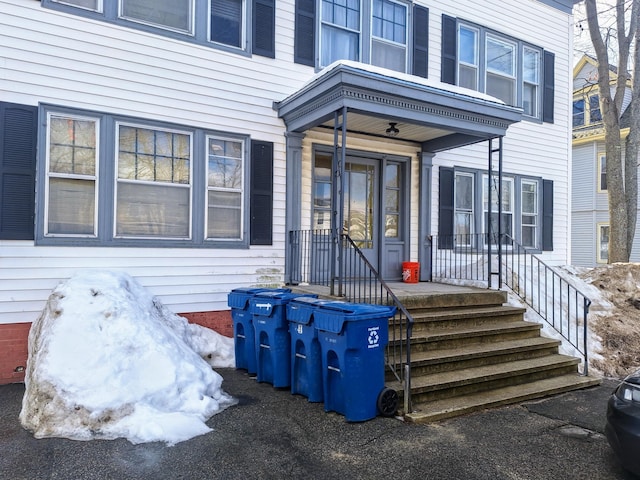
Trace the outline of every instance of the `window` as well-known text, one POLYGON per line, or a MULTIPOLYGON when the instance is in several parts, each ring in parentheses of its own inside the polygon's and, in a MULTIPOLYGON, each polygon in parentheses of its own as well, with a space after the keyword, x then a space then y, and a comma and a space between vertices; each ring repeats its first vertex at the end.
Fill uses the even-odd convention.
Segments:
POLYGON ((243 19, 244 15, 244 2, 241 0, 211 0, 211 18, 210 37, 211 41, 236 47, 241 48, 243 44, 244 29, 243 28, 244 23, 243 19))
POLYGON ((508 105, 512 105, 516 104, 516 45, 512 43, 491 35, 487 35, 486 44, 486 74, 485 89, 486 93, 502 100, 508 105))
POLYGON ((478 90, 479 57, 478 48, 478 30, 462 25, 459 28, 458 56, 459 60, 458 65, 458 77, 460 86, 474 90, 478 90))
POLYGON ((243 199, 242 188, 244 181, 243 175, 244 149, 242 142, 212 137, 208 137, 207 190, 207 238, 232 239, 238 240, 242 238, 242 225, 243 199))
POLYGON ((474 182, 475 178, 473 174, 456 172, 455 179, 454 205, 455 209, 454 222, 454 233, 456 237, 456 243, 459 245, 471 245, 474 232, 474 182))
POLYGON ((246 0, 41 0, 43 6, 73 14, 79 15, 161 35, 200 45, 210 46, 238 53, 250 53, 271 58, 275 58, 275 0, 255 0, 251 2, 246 0))
POLYGON ((598 156, 598 191, 603 192, 607 192, 607 186, 606 163, 606 154, 601 152, 598 156))
POLYGON ((65 4, 82 8, 89 10, 98 11, 102 12, 102 0, 51 0, 57 3, 65 4))
POLYGON ((599 95, 593 95, 589 97, 589 119, 590 123, 594 123, 602 121, 601 109, 600 108, 599 95))
POLYGON ((57 115, 49 114, 48 119, 46 194, 48 208, 45 225, 45 234, 54 236, 59 235, 97 236, 97 207, 98 135, 100 123, 98 119, 57 115))
POLYGON ((522 226, 521 237, 521 243, 524 247, 535 248, 538 242, 538 207, 539 203, 538 196, 538 182, 523 180, 521 188, 521 222, 522 226))
POLYGON ((194 0, 121 0, 120 7, 120 16, 123 18, 177 31, 185 33, 193 34, 193 20, 194 0))
POLYGON ((576 98, 573 102, 573 128, 596 123, 602 122, 602 117, 599 99, 599 95, 590 95, 583 98, 576 98))
POLYGON ((313 223, 312 228, 318 230, 331 228, 331 203, 332 185, 331 168, 332 158, 330 154, 317 152, 315 156, 314 173, 313 223))
POLYGON ((597 224, 597 263, 608 263, 608 256, 609 242, 610 228, 608 224, 597 224))
POLYGON ((294 62, 318 68, 323 68, 338 60, 353 60, 423 77, 427 77, 428 71, 429 8, 413 4, 407 0, 295 0, 294 62))
POLYGON ((585 125, 585 103, 584 99, 573 100, 573 128, 585 125))
POLYGON ((547 122, 553 122, 554 84, 554 55, 527 43, 492 30, 444 15, 442 19, 442 44, 441 81, 485 93, 501 100, 508 105, 522 107, 525 116, 547 122))
MULTIPOLYGON (((473 238, 491 233, 493 241, 497 241, 499 208, 498 199, 498 176, 494 174, 489 185, 489 177, 487 173, 479 170, 459 169, 440 167, 438 189, 438 235, 442 238, 444 248, 474 246, 486 242, 486 237, 480 243, 473 238), (445 240, 455 236, 455 243, 445 240), (489 221, 489 205, 491 209, 491 221, 489 221), (491 192, 491 206, 489 203, 489 192, 491 192)), ((553 250, 552 240, 553 228, 553 182, 538 178, 506 173, 502 178, 502 232, 524 247, 540 250, 553 250)))
MULTIPOLYGON (((499 211, 498 195, 499 193, 497 176, 493 176, 489 186, 489 175, 483 175, 483 212, 484 232, 494 235, 499 231, 498 227, 499 211), (491 188, 491 221, 489 226, 489 224, 489 188, 491 188)), ((502 177, 502 232, 515 239, 513 234, 514 212, 514 178, 502 177)))
POLYGON ((373 0, 372 31, 371 64, 401 72, 406 72, 407 42, 407 6, 390 0, 373 0))
POLYGON ((41 106, 47 126, 41 133, 44 147, 41 160, 45 166, 39 173, 44 188, 38 192, 36 238, 40 244, 50 244, 196 247, 272 245, 273 143, 251 140, 244 136, 211 132, 200 129, 127 118, 101 113, 88 113, 73 109, 41 106))
POLYGON ((539 100, 540 70, 540 52, 525 46, 523 50, 523 99, 522 103, 524 114, 536 118, 539 116, 539 100))
POLYGON ((118 132, 117 167, 117 177, 115 201, 115 237, 128 237, 190 238, 191 234, 190 222, 191 212, 190 200, 191 196, 191 134, 187 132, 167 131, 123 124, 119 124, 117 128, 118 132))
POLYGON ((401 173, 401 168, 399 164, 395 163, 388 163, 386 167, 385 180, 385 238, 399 238, 400 234, 401 202, 401 188, 402 184, 401 173))
POLYGON ((360 39, 360 0, 322 0, 322 33, 321 38, 322 66, 326 66, 337 60, 342 59, 359 61, 360 39))

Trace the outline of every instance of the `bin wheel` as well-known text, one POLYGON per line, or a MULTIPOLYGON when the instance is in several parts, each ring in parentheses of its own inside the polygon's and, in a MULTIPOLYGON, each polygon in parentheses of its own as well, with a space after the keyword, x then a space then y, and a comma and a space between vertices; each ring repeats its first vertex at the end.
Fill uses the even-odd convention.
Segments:
POLYGON ((386 387, 381 391, 378 397, 377 402, 377 407, 380 412, 382 416, 389 417, 393 416, 397 410, 399 397, 397 392, 393 389, 386 387))

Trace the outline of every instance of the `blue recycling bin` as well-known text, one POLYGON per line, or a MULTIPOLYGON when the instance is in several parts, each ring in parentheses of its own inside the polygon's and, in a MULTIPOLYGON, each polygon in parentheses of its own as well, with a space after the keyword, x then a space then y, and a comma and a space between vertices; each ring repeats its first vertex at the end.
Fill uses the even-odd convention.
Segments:
POLYGON ((306 396, 309 402, 322 402, 324 397, 322 375, 322 362, 321 349, 318 337, 318 332, 313 322, 313 316, 318 307, 332 301, 309 297, 299 297, 292 300, 287 306, 287 316, 291 341, 291 393, 306 396))
POLYGON ((255 349, 255 331, 253 325, 253 318, 250 309, 250 299, 259 293, 272 291, 283 292, 290 292, 291 290, 287 288, 274 289, 270 288, 238 288, 232 290, 228 295, 228 305, 231 309, 234 333, 235 360, 237 369, 246 369, 249 374, 255 374, 257 370, 257 365, 255 349))
POLYGON ((293 298, 309 296, 314 298, 318 295, 310 294, 301 295, 297 293, 285 292, 258 292, 250 301, 250 308, 253 318, 253 324, 255 332, 255 348, 257 381, 270 383, 275 387, 289 387, 291 382, 291 343, 286 312, 286 306, 293 298))
POLYGON ((395 313, 397 307, 341 302, 330 302, 319 306, 314 315, 314 322, 317 329, 322 358, 324 405, 325 411, 335 411, 345 416, 346 420, 350 422, 366 421, 377 416, 380 411, 380 398, 388 393, 397 396, 395 391, 385 388, 384 378, 385 348, 388 342, 388 321, 395 313))

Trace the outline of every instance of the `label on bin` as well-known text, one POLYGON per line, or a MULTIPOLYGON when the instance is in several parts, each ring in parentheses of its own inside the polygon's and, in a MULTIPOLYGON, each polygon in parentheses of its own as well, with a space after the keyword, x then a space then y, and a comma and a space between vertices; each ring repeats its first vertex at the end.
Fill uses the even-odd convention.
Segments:
POLYGON ((380 340, 379 333, 379 326, 374 326, 376 327, 369 327, 368 330, 368 347, 369 349, 376 348, 380 346, 379 341, 380 340))

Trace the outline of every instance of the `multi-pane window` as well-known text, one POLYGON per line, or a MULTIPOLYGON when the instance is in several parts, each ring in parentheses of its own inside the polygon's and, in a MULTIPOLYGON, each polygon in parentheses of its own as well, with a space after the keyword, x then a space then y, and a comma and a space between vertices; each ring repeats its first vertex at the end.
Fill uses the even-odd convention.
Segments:
POLYGON ((123 237, 189 238, 191 233, 191 173, 192 139, 189 133, 147 128, 130 125, 120 124, 117 128, 118 133, 116 198, 115 203, 115 236, 123 237))
POLYGON ((243 192, 244 175, 243 171, 244 159, 244 148, 243 143, 239 141, 212 137, 207 137, 207 209, 206 234, 208 239, 238 240, 242 238, 243 212, 243 192))
POLYGON ((386 165, 385 182, 385 238, 399 238, 401 207, 401 169, 399 164, 395 163, 390 163, 386 165))
POLYGON ((479 34, 478 30, 464 25, 460 25, 458 33, 459 38, 458 47, 458 76, 459 80, 458 84, 463 87, 475 90, 478 90, 479 62, 478 38, 479 34))
POLYGON ((409 8, 406 2, 395 0, 322 0, 320 19, 320 67, 324 67, 338 60, 349 60, 358 61, 402 72, 407 72, 407 65, 409 37, 409 8))
POLYGON ((361 21, 360 0, 322 0, 322 32, 321 36, 322 48, 321 64, 326 66, 337 60, 342 59, 360 61, 360 29, 361 21))
POLYGON ((470 245, 472 242, 472 236, 474 232, 474 187, 475 175, 468 173, 456 172, 454 190, 454 233, 457 245, 470 245))
POLYGON ((542 118, 542 101, 543 91, 541 87, 543 66, 542 57, 543 50, 515 39, 476 25, 458 21, 456 34, 457 48, 456 54, 457 58, 456 69, 446 81, 456 83, 460 86, 486 93, 501 100, 507 105, 521 106, 526 117, 542 118))
POLYGON ((537 246, 538 230, 538 207, 539 203, 538 194, 538 182, 523 180, 521 184, 521 222, 522 226, 521 239, 521 244, 525 247, 534 248, 537 246))
POLYGON ((123 18, 185 33, 193 33, 194 0, 120 0, 120 16, 123 18))
POLYGON ((610 234, 610 228, 608 224, 597 224, 597 263, 608 263, 609 240, 610 234))
MULTIPOLYGON (((486 174, 483 178, 483 219, 485 227, 484 231, 492 235, 496 235, 499 230, 498 226, 499 214, 499 184, 497 176, 493 176, 489 185, 489 178, 486 174), (491 220, 489 225, 489 195, 491 195, 491 220)), ((502 190, 501 195, 502 205, 501 232, 513 238, 514 206, 514 178, 502 177, 502 190)))
POLYGON ((331 192, 332 188, 331 169, 332 159, 331 155, 317 152, 315 157, 314 174, 314 188, 313 211, 313 229, 327 229, 331 228, 331 192))
POLYGON ((523 50, 523 98, 522 105, 524 114, 533 117, 539 117, 539 96, 540 74, 540 52, 525 46, 523 50))
POLYGON ((577 127, 600 122, 602 121, 602 115, 600 106, 599 95, 594 95, 586 96, 583 98, 576 98, 573 102, 573 128, 577 127))
POLYGON ((98 11, 102 11, 102 0, 51 0, 57 3, 65 4, 82 8, 89 10, 98 11))
POLYGON ((247 246, 251 244, 270 245, 270 218, 272 206, 272 174, 264 175, 266 169, 273 160, 273 152, 268 142, 250 142, 246 137, 229 133, 223 136, 202 129, 145 120, 138 120, 101 113, 42 107, 47 124, 43 133, 42 166, 38 177, 44 188, 38 190, 36 237, 45 244, 73 243, 79 245, 174 246, 247 246), (246 213, 249 208, 256 214, 255 220, 246 213), (251 185, 254 198, 246 191, 251 185), (268 211, 268 217, 261 215, 268 211))
POLYGON ((516 102, 516 44, 491 35, 487 35, 486 42, 486 84, 485 91, 486 93, 502 100, 508 105, 514 105, 516 102))
POLYGON ((241 48, 242 47, 244 31, 243 27, 244 23, 244 0, 211 0, 211 13, 210 40, 214 42, 241 48))
POLYGON ((606 161, 606 154, 601 152, 598 156, 598 189, 601 193, 607 191, 607 184, 606 161))
POLYGON ((100 126, 98 119, 49 114, 48 119, 47 144, 47 172, 46 183, 47 209, 45 213, 45 235, 53 236, 57 235, 96 236, 97 204, 98 138, 100 126))
POLYGON ((372 29, 371 64, 402 72, 406 72, 407 40, 407 5, 388 0, 373 0, 372 29))

